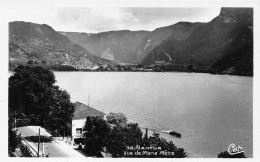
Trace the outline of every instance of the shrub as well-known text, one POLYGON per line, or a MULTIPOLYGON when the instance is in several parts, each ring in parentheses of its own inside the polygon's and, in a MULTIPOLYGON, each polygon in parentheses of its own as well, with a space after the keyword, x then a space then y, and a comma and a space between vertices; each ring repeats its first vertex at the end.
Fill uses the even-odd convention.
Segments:
POLYGON ((8 144, 9 152, 14 152, 17 147, 21 142, 21 138, 20 135, 18 135, 16 131, 12 130, 9 126, 8 140, 8 144))
POLYGON ((232 155, 230 154, 226 151, 222 152, 221 150, 221 153, 218 154, 218 158, 246 158, 244 152, 238 154, 232 155))
POLYGON ((20 145, 20 149, 22 153, 23 157, 32 157, 30 149, 26 146, 24 145, 20 145))

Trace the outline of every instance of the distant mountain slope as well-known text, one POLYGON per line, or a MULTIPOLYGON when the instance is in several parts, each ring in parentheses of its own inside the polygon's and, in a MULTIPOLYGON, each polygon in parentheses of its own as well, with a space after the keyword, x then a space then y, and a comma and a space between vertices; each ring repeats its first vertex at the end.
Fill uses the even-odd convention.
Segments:
POLYGON ((215 69, 217 73, 222 72, 228 70, 234 70, 234 74, 239 75, 249 76, 253 76, 253 33, 251 28, 245 27, 241 27, 239 32, 233 36, 234 38, 232 42, 223 52, 223 56, 212 65, 212 69, 215 69))
POLYGON ((77 32, 67 32, 59 31, 57 32, 67 37, 73 42, 77 44, 81 43, 83 41, 88 37, 94 34, 95 33, 91 33, 77 32))
POLYGON ((252 37, 253 33, 253 8, 222 8, 219 16, 218 16, 208 23, 202 25, 195 29, 189 37, 185 40, 177 40, 170 37, 164 41, 152 51, 149 55, 144 58, 143 63, 146 64, 152 64, 157 61, 168 62, 173 62, 178 65, 191 65, 198 68, 212 68, 217 70, 225 70, 230 67, 234 66, 235 70, 240 68, 244 64, 249 64, 250 68, 246 68, 251 72, 253 65, 253 51, 252 47, 253 41, 252 37))
POLYGON ((49 26, 45 24, 42 25, 28 22, 17 21, 15 22, 9 22, 9 57, 11 63, 24 63, 28 61, 28 60, 32 60, 38 62, 43 62, 51 64, 59 64, 74 65, 83 64, 87 62, 91 64, 93 62, 88 59, 93 59, 93 58, 89 51, 76 44, 72 42, 66 37, 60 34, 53 29, 49 26))
POLYGON ((156 46, 160 45, 163 41, 167 39, 178 40, 185 40, 193 31, 195 29, 203 23, 201 23, 180 22, 173 25, 164 27, 158 28, 151 32, 144 38, 142 42, 139 46, 135 51, 134 53, 136 56, 136 58, 137 62, 141 63, 144 57, 148 55, 156 46))
POLYGON ((79 44, 80 45, 84 48, 89 50, 92 54, 106 59, 112 60, 118 63, 131 63, 133 59, 131 54, 132 54, 142 41, 145 36, 150 32, 146 31, 136 31, 122 30, 120 31, 112 31, 89 35, 85 33, 83 33, 59 32, 66 36, 72 41, 79 44))
POLYGON ((187 38, 192 32, 195 28, 201 25, 201 23, 178 22, 180 23, 169 26, 158 28, 151 32, 145 31, 131 31, 127 30, 117 31, 104 32, 96 34, 79 33, 71 32, 59 32, 68 37, 72 41, 80 45, 94 54, 110 60, 114 60, 119 63, 141 63, 143 58, 148 54, 158 45, 162 43, 162 41, 166 39, 171 36, 172 38, 178 40, 183 40, 187 38))

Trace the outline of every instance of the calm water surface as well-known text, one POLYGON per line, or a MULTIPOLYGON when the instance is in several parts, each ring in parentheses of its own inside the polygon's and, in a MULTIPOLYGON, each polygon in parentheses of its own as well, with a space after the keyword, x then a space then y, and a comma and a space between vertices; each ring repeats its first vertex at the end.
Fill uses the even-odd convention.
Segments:
POLYGON ((97 109, 106 113, 113 112, 123 112, 130 121, 138 122, 140 126, 161 131, 172 129, 182 134, 182 138, 178 139, 166 134, 160 134, 165 138, 174 142, 179 147, 183 147, 188 154, 188 157, 217 157, 218 153, 226 150, 231 143, 242 146, 247 157, 253 157, 253 77, 247 77, 233 76, 187 73, 155 73, 151 72, 147 73, 133 72, 55 72, 57 82, 56 84, 70 93, 72 101, 77 101, 88 104, 88 99, 90 94, 90 105, 97 109))

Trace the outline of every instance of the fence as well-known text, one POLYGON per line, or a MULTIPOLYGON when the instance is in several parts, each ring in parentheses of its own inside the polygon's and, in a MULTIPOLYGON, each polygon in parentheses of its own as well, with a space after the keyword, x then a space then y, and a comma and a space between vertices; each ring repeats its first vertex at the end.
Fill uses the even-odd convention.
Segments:
POLYGON ((28 150, 32 157, 37 157, 37 153, 38 154, 36 150, 24 139, 22 139, 22 144, 28 148, 28 150))

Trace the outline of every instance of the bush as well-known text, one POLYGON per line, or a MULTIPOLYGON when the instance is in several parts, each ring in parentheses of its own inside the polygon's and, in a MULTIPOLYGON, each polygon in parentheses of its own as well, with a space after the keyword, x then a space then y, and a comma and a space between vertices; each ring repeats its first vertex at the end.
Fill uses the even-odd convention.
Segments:
MULTIPOLYGON (((39 141, 39 136, 28 136, 24 138, 27 139, 25 140, 36 143, 39 141)), ((40 142, 42 143, 43 142, 47 143, 53 141, 51 137, 41 136, 40 137, 40 142)))
POLYGON ((244 152, 238 154, 232 155, 230 154, 226 151, 222 152, 222 150, 220 154, 218 154, 218 158, 246 158, 244 152))
POLYGON ((9 152, 14 152, 15 150, 21 142, 21 138, 20 135, 18 135, 16 131, 12 130, 9 126, 8 140, 8 144, 9 152))
POLYGON ((30 149, 26 146, 24 145, 20 145, 20 149, 23 156, 24 157, 32 157, 30 149))

